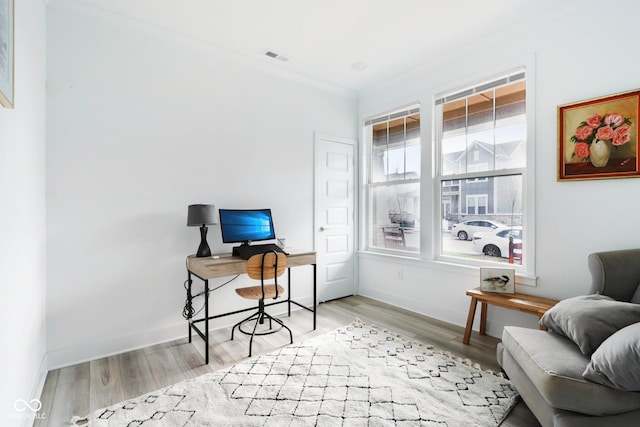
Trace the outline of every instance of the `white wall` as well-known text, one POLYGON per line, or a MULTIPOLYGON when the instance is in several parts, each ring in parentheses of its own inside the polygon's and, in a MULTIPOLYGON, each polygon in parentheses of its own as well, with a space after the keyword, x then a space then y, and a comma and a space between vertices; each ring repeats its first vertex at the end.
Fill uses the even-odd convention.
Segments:
MULTIPOLYGON (((47 160, 48 204, 48 254, 47 331, 50 368, 61 366, 186 335, 187 327, 181 315, 184 300, 185 256, 196 251, 199 241, 199 229, 186 227, 187 204, 212 202, 218 208, 272 208, 277 235, 286 237, 290 246, 312 248, 313 188, 313 132, 320 131, 339 136, 355 137, 357 108, 355 95, 286 78, 276 69, 269 71, 250 60, 188 38, 112 14, 76 1, 56 0, 47 6, 48 65, 48 153, 47 160)), ((239 281, 213 294, 213 309, 240 307, 244 303, 233 292, 239 281)), ((208 240, 213 251, 231 250, 222 246, 218 226, 211 226, 208 240)), ((231 322, 228 318, 213 323, 212 329, 231 322)), ((310 272, 300 271, 300 278, 310 279, 310 272)))
MULTIPOLYGON (((428 131, 424 139, 424 159, 431 160, 429 140, 431 132, 430 107, 435 93, 475 82, 522 63, 529 58, 534 58, 535 66, 535 140, 529 142, 535 144, 535 222, 537 288, 523 287, 520 291, 557 299, 583 294, 589 290, 590 276, 586 267, 587 256, 590 252, 638 247, 640 243, 640 227, 637 220, 640 179, 624 179, 593 181, 557 182, 557 105, 634 89, 640 87, 639 69, 640 62, 634 52, 640 3, 629 0, 609 2, 606 9, 613 15, 603 15, 600 3, 589 1, 580 9, 555 18, 548 17, 545 22, 507 28, 503 35, 475 41, 404 75, 361 93, 359 115, 365 117, 419 100, 426 107, 423 113, 428 131)), ((460 325, 465 324, 469 303, 465 290, 478 285, 477 269, 458 269, 428 261, 419 262, 385 259, 379 256, 362 255, 359 264, 361 293, 460 325)), ((496 308, 489 308, 488 333, 500 337, 503 325, 512 324, 536 327, 535 317, 496 308)), ((424 184, 422 198, 428 202, 432 199, 433 188, 424 184)), ((429 176, 432 170, 426 169, 422 176, 429 176)), ((424 217, 432 209, 422 209, 424 217)))
MULTIPOLYGON (((257 66, 255 61, 70 0, 56 0, 47 6, 48 69, 47 134, 48 231, 47 316, 49 367, 53 368, 185 335, 187 329, 180 315, 184 298, 184 256, 196 251, 199 231, 184 227, 188 203, 215 203, 217 207, 272 207, 278 232, 293 246, 310 247, 313 243, 313 131, 320 131, 344 137, 357 137, 356 119, 417 101, 429 106, 434 93, 469 83, 520 63, 526 58, 535 58, 536 253, 538 286, 524 291, 559 299, 583 293, 590 287, 585 258, 589 252, 637 246, 640 233, 633 216, 638 203, 633 196, 640 188, 640 180, 630 179, 557 183, 556 178, 556 105, 639 87, 633 47, 635 22, 640 6, 630 0, 615 0, 610 7, 621 10, 605 31, 592 28, 601 16, 594 0, 586 2, 584 9, 533 25, 508 28, 507 36, 479 40, 359 94, 359 110, 353 96, 257 66), (286 189, 276 196, 271 190, 274 181, 286 189)), ((409 261, 363 254, 360 258, 360 293, 461 325, 465 324, 469 301, 463 291, 477 285, 477 271, 425 261, 409 261)), ((536 327, 533 317, 495 308, 489 310, 489 333, 498 336, 506 323, 536 327)), ((233 284, 217 293, 213 307, 237 307, 233 284)), ((213 250, 224 250, 217 225, 210 228, 209 241, 213 250)), ((432 189, 424 185, 422 199, 431 199, 432 189)), ((214 322, 214 329, 230 321, 214 322)), ((430 213, 422 209, 423 223, 430 213)))
POLYGON ((46 372, 45 349, 45 281, 46 277, 45 208, 45 0, 18 0, 15 6, 15 109, 0 108, 0 234, 0 342, 4 343, 0 356, 0 424, 4 426, 27 425, 35 414, 27 409, 24 413, 16 410, 13 405, 19 398, 28 401, 39 397, 46 372))

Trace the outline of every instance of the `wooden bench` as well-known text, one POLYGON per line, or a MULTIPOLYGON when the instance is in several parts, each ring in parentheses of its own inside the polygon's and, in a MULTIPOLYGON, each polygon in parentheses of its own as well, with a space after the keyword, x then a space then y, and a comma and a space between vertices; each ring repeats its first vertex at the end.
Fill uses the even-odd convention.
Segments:
MULTIPOLYGON (((466 295, 472 297, 463 340, 463 344, 469 344, 470 339, 475 316, 476 307, 478 302, 482 302, 480 321, 480 327, 479 331, 480 335, 485 335, 486 331, 486 325, 487 305, 490 304, 501 307, 520 311, 536 315, 539 320, 546 311, 555 305, 559 301, 518 293, 503 293, 485 292, 477 288, 467 290, 466 295)), ((545 330, 544 326, 540 326, 540 329, 545 330)))

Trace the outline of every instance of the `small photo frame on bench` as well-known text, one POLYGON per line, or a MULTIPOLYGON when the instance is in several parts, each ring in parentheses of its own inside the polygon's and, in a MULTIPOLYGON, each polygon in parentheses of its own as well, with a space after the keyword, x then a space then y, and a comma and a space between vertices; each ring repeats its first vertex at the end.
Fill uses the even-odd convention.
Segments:
POLYGON ((480 286, 482 291, 505 293, 515 293, 515 269, 495 268, 480 268, 480 286))

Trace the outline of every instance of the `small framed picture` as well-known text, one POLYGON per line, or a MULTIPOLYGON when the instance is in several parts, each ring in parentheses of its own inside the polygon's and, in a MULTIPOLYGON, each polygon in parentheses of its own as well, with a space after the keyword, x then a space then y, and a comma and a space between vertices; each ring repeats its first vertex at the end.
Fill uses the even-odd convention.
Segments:
POLYGON ((483 291, 507 293, 515 293, 515 269, 493 268, 480 268, 480 276, 481 290, 483 291))

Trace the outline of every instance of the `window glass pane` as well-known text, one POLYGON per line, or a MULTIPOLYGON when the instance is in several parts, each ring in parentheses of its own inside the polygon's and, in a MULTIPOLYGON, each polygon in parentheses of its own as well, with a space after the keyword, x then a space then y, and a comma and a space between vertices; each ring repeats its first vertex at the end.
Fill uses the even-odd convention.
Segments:
POLYGON ((417 143, 419 143, 420 129, 420 114, 419 113, 408 116, 406 119, 407 137, 407 141, 412 139, 416 140, 417 138, 417 143))
POLYGON ((385 166, 385 170, 389 172, 386 177, 386 181, 393 181, 419 178, 420 174, 420 145, 407 145, 406 147, 391 149, 385 152, 383 161, 385 166))
POLYGON ((464 180, 442 180, 442 241, 441 254, 449 256, 508 263, 515 250, 516 257, 512 257, 513 262, 518 264, 522 262, 521 252, 522 206, 522 174, 497 177, 488 176, 481 181, 469 183, 464 180), (510 253, 509 240, 510 233, 505 236, 500 233, 506 230, 513 231, 514 240, 510 253))
POLYGON ((420 196, 420 159, 421 155, 420 140, 420 117, 418 105, 405 110, 392 113, 369 120, 365 125, 366 137, 370 144, 370 151, 367 216, 368 220, 368 247, 411 252, 419 252, 420 196))
POLYGON ((497 170, 507 168, 525 167, 526 163, 525 151, 526 129, 526 84, 524 80, 474 94, 467 97, 442 104, 441 175, 497 170))
POLYGON ((526 166, 526 122, 522 121, 520 122, 498 127, 496 127, 495 132, 496 170, 511 168, 520 168, 526 166))
POLYGON ((474 132, 470 132, 467 136, 468 143, 467 148, 467 157, 466 155, 467 167, 466 172, 476 172, 494 170, 494 160, 495 156, 494 149, 494 132, 493 127, 489 129, 481 130, 474 132))
POLYGON ((420 186, 417 182, 409 184, 394 184, 375 187, 370 189, 370 202, 369 206, 370 218, 370 246, 381 248, 404 250, 414 252, 419 252, 420 208, 420 186))
POLYGON ((496 120, 501 120, 511 117, 524 116, 526 113, 526 105, 525 101, 526 97, 526 85, 524 80, 513 84, 501 87, 496 89, 496 120))
POLYGON ((450 134, 444 136, 441 143, 442 151, 442 162, 441 166, 443 175, 448 175, 464 173, 466 170, 466 160, 463 155, 466 149, 466 134, 450 134))
POLYGON ((494 116, 494 104, 493 102, 494 94, 493 90, 484 92, 468 97, 468 126, 469 128, 480 125, 485 126, 493 126, 494 116))
POLYGON ((440 255, 483 261, 522 263, 522 196, 524 184, 520 170, 527 167, 526 152, 527 121, 526 100, 526 83, 521 70, 495 80, 442 96, 435 103, 435 110, 439 115, 439 171, 441 187, 441 240, 440 255), (507 169, 519 171, 510 176, 492 176, 493 172, 507 169), (447 175, 462 175, 458 180, 447 180, 447 175), (509 82, 513 78, 522 80, 509 82), (445 100, 459 98, 452 101, 445 100))
POLYGON ((466 98, 444 104, 443 109, 443 131, 445 133, 457 130, 464 130, 467 125, 466 120, 467 122, 466 98))
POLYGON ((383 122, 371 126, 372 138, 371 165, 371 182, 375 183, 418 178, 420 171, 420 141, 419 134, 420 122, 419 113, 410 116, 383 122))
POLYGON ((404 179, 405 157, 405 152, 404 147, 400 148, 392 149, 386 151, 384 160, 385 162, 385 168, 387 172, 387 180, 393 180, 404 179))

